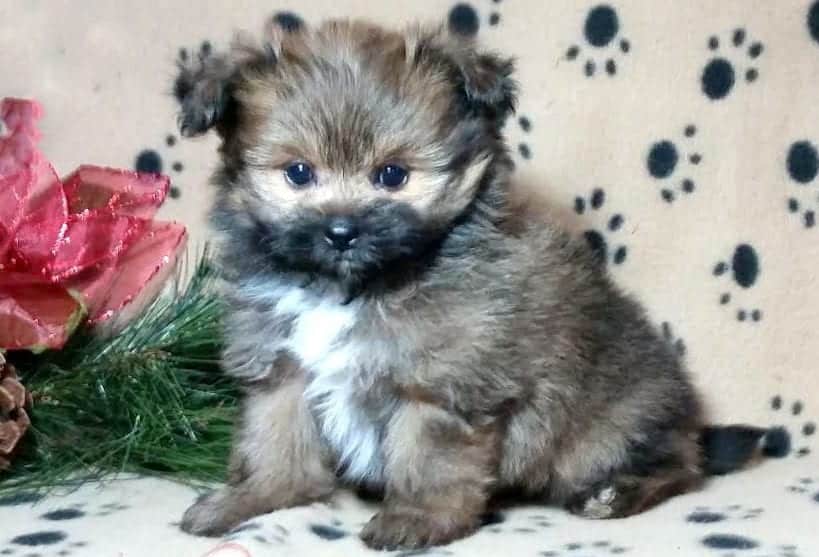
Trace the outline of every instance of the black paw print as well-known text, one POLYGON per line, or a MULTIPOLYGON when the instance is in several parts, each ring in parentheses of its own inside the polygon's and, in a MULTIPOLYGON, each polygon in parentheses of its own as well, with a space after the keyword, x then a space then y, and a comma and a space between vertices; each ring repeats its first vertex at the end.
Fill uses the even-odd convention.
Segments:
MULTIPOLYGON (((720 39, 716 36, 711 36, 708 41, 708 48, 715 53, 713 58, 706 64, 701 77, 701 85, 703 93, 711 100, 717 100, 725 98, 733 89, 737 79, 737 68, 740 62, 732 62, 722 56, 718 55, 720 48, 720 39)), ((729 41, 735 50, 741 52, 747 57, 749 62, 753 62, 763 53, 764 47, 762 43, 757 41, 750 43, 746 49, 747 34, 744 28, 737 28, 733 32, 729 41)), ((748 67, 744 72, 744 78, 747 83, 751 83, 757 80, 759 73, 758 69, 754 67, 748 67)))
POLYGON ((527 516, 527 519, 534 528, 539 528, 541 529, 550 528, 554 525, 549 515, 545 514, 534 514, 527 516))
POLYGON ((51 521, 63 521, 74 520, 89 516, 105 517, 120 511, 127 510, 130 506, 117 502, 111 502, 100 505, 97 509, 89 510, 84 503, 76 504, 71 506, 55 509, 41 515, 40 519, 51 521))
POLYGON ((802 495, 808 495, 814 502, 819 503, 819 478, 814 478, 804 477, 799 479, 787 487, 786 490, 791 493, 802 495))
POLYGON ((312 534, 326 541, 335 541, 341 539, 351 534, 347 531, 338 527, 342 524, 338 523, 336 525, 316 524, 311 524, 309 529, 312 534))
MULTIPOLYGON (((609 243, 606 239, 606 234, 613 234, 622 229, 625 219, 620 213, 616 213, 609 217, 606 227, 607 232, 601 232, 595 229, 590 229, 584 232, 584 236, 589 245, 598 255, 601 261, 608 262, 609 258, 609 243)), ((594 211, 601 210, 605 202, 605 193, 603 189, 597 188, 592 191, 588 201, 580 196, 575 198, 574 209, 578 215, 584 214, 587 207, 594 211)), ((625 261, 627 256, 627 249, 624 245, 620 245, 611 252, 611 261, 618 266, 625 261)))
POLYGON ((258 522, 246 522, 232 529, 224 538, 225 541, 236 542, 247 544, 254 542, 264 545, 281 545, 286 544, 289 540, 290 534, 289 530, 278 524, 261 524, 258 522))
POLYGON ((737 555, 732 551, 746 551, 760 549, 765 552, 762 554, 751 554, 755 557, 801 557, 797 550, 797 546, 789 544, 782 544, 771 547, 763 545, 760 541, 742 535, 720 533, 709 535, 701 540, 702 544, 707 548, 716 551, 721 551, 723 556, 726 557, 737 555))
POLYGON ((808 11, 807 20, 807 27, 813 40, 819 43, 819 0, 816 0, 811 6, 808 11))
MULTIPOLYGON (((759 258, 755 249, 750 244, 740 244, 735 249, 731 259, 730 264, 722 261, 718 262, 713 269, 713 276, 720 277, 731 271, 734 283, 743 289, 748 289, 755 285, 760 272, 759 258)), ((746 321, 759 322, 762 318, 762 313, 760 309, 737 309, 737 320, 742 322, 746 321)), ((724 291, 719 298, 719 304, 726 306, 732 302, 732 294, 724 291)))
MULTIPOLYGON (((476 9, 470 3, 458 3, 450 9, 448 17, 448 25, 451 32, 466 36, 473 36, 477 34, 480 28, 481 19, 476 9)), ((497 26, 501 20, 501 15, 497 8, 502 0, 492 0, 493 7, 487 17, 487 21, 490 26, 497 26)))
POLYGON ((796 215, 801 214, 801 221, 806 228, 815 227, 817 202, 819 201, 819 191, 813 188, 804 188, 814 183, 819 171, 819 154, 815 145, 808 140, 796 141, 790 146, 787 157, 787 171, 792 181, 796 184, 799 193, 788 198, 787 207, 789 212, 796 215))
POLYGON ((459 3, 451 8, 448 17, 448 26, 450 31, 457 34, 465 36, 473 36, 478 33, 480 26, 480 19, 476 10, 469 3, 459 3))
POLYGON ((627 554, 631 549, 630 547, 614 544, 607 540, 600 540, 586 543, 576 542, 568 543, 563 545, 558 549, 551 549, 538 552, 537 555, 541 557, 559 557, 587 555, 586 551, 591 551, 595 556, 622 555, 627 554))
POLYGON ((602 4, 594 7, 589 11, 585 20, 583 32, 586 44, 592 49, 592 54, 585 56, 581 47, 573 44, 566 52, 566 58, 571 61, 579 60, 585 57, 584 72, 587 77, 591 77, 595 75, 600 67, 604 68, 605 73, 612 77, 617 71, 616 55, 621 54, 626 55, 631 49, 631 43, 625 38, 619 38, 620 24, 616 10, 611 5, 602 4), (597 58, 593 55, 598 51, 602 56, 597 58))
POLYGON ((686 346, 683 340, 675 337, 671 325, 667 322, 661 322, 661 329, 663 338, 667 343, 673 347, 677 354, 681 356, 686 353, 686 346))
MULTIPOLYGON (((735 550, 746 551, 759 549, 764 550, 763 554, 750 553, 755 557, 799 557, 794 545, 786 545, 768 546, 758 540, 742 535, 726 533, 712 533, 701 539, 702 545, 711 550, 731 553, 722 553, 723 556, 733 555, 735 550)), ((698 507, 685 517, 686 522, 698 526, 712 527, 717 523, 722 527, 726 527, 733 522, 755 520, 765 512, 763 508, 747 508, 740 505, 731 505, 720 509, 714 509, 707 507, 698 507)))
MULTIPOLYGON (((156 149, 146 148, 139 152, 135 158, 134 169, 140 172, 161 173, 165 170, 162 157, 156 149)), ((172 183, 170 188, 169 195, 172 199, 178 199, 181 194, 179 187, 175 185, 173 177, 171 177, 172 183)), ((177 144, 177 140, 176 136, 172 134, 168 134, 165 139, 165 144, 168 149, 172 148, 177 144)), ((179 174, 185 169, 183 163, 179 161, 175 161, 170 165, 175 175, 179 174)))
MULTIPOLYGON (((493 9, 489 15, 488 21, 490 26, 495 26, 500 23, 501 15, 497 10, 493 9)), ((500 4, 502 0, 492 0, 492 4, 500 4)))
MULTIPOLYGON (((517 151, 521 158, 528 160, 532 158, 532 153, 530 145, 524 141, 520 141, 517 146, 517 151)), ((527 116, 520 116, 517 121, 519 129, 525 134, 529 134, 532 129, 532 122, 527 116)))
POLYGON ((789 415, 790 427, 786 425, 777 425, 771 428, 771 432, 766 435, 765 451, 768 456, 781 457, 788 456, 792 452, 794 443, 797 439, 799 446, 795 453, 799 459, 812 453, 810 447, 806 444, 812 439, 816 432, 816 423, 811 420, 805 420, 801 417, 804 410, 803 402, 796 400, 788 406, 780 395, 775 395, 770 402, 770 408, 778 418, 784 413, 789 415))
POLYGON ((68 533, 60 530, 42 530, 15 536, 10 541, 10 546, 0 552, 4 555, 18 555, 20 551, 30 551, 26 555, 34 555, 67 557, 74 554, 76 550, 87 547, 88 543, 84 541, 71 542, 68 533))
POLYGON ((746 508, 740 505, 730 505, 720 509, 714 509, 709 507, 701 506, 697 507, 685 517, 686 522, 694 524, 710 524, 728 521, 745 520, 750 520, 755 519, 763 514, 764 509, 758 507, 752 508, 746 508))
MULTIPOLYGON (((680 161, 680 149, 676 143, 667 139, 663 139, 651 144, 646 159, 646 166, 651 176, 666 183, 674 177, 680 161)), ((676 185, 677 189, 684 194, 689 194, 695 191, 696 185, 693 179, 689 176, 683 176, 676 185)), ((697 166, 702 162, 702 156, 699 152, 694 151, 685 153, 686 165, 697 166)), ((661 198, 671 204, 676 198, 674 186, 670 185, 667 187, 663 187, 660 192, 661 198)), ((696 136, 697 128, 693 125, 687 125, 682 132, 686 141, 689 141, 696 136)))

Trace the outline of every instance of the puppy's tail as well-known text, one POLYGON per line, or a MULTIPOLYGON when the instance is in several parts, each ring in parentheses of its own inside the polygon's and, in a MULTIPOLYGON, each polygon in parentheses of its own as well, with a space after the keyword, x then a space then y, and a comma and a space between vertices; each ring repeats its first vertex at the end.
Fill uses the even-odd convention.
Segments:
POLYGON ((790 440, 786 430, 782 428, 765 428, 742 425, 730 425, 728 426, 710 426, 703 429, 700 438, 700 442, 704 459, 704 470, 707 475, 721 475, 733 472, 740 469, 757 456, 761 456, 778 458, 784 456, 789 452, 790 440))

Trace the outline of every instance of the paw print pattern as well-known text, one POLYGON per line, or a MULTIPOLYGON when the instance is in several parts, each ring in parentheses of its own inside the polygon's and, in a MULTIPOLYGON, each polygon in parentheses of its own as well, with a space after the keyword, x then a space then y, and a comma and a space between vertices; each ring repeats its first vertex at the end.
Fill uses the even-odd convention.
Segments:
MULTIPOLYGON (((787 405, 781 395, 775 395, 770 402, 770 408, 775 414, 778 421, 783 415, 789 415, 790 426, 781 424, 772 426, 773 436, 777 441, 776 443, 766 443, 766 452, 775 457, 785 457, 793 452, 794 444, 798 445, 795 451, 796 458, 801 458, 810 454, 811 450, 807 443, 811 441, 816 433, 817 426, 815 421, 803 418, 804 406, 802 401, 797 400, 787 405)), ((768 437, 772 436, 769 432, 768 437)))
POLYGON ((448 17, 448 24, 449 30, 453 33, 465 36, 476 36, 480 28, 480 19, 476 10, 470 4, 464 3, 457 3, 450 11, 448 17))
POLYGON ((39 555, 43 557, 50 557, 54 556, 65 557, 75 554, 77 550, 87 547, 88 543, 84 541, 71 541, 67 532, 60 530, 41 530, 15 536, 10 541, 10 546, 2 551, 2 555, 39 555), (25 551, 29 553, 21 553, 25 551))
MULTIPOLYGON (((501 19, 501 15, 498 11, 493 9, 489 15, 488 21, 490 26, 495 26, 499 24, 501 19)), ((500 4, 502 0, 491 0, 494 5, 500 4)))
POLYGON ((629 40, 620 36, 620 22, 617 12, 611 5, 602 4, 594 7, 589 11, 585 20, 583 31, 586 47, 591 49, 592 54, 585 55, 582 47, 577 45, 570 46, 565 55, 567 60, 574 61, 585 59, 583 67, 584 72, 587 77, 592 77, 603 71, 610 76, 614 76, 617 72, 616 56, 628 54, 631 48, 629 40), (601 57, 596 57, 594 53, 599 53, 601 57))
MULTIPOLYGON (((733 279, 733 283, 743 289, 748 289, 755 285, 760 272, 759 258, 755 249, 750 244, 739 244, 734 251, 730 263, 720 261, 714 266, 713 273, 714 277, 721 277, 730 271, 733 279)), ((761 320, 763 315, 760 309, 749 309, 739 308, 736 313, 737 320, 741 322, 757 322, 761 320)), ((720 305, 727 306, 732 302, 732 294, 724 291, 720 296, 719 301, 720 305)))
POLYGON ((764 513, 764 509, 758 507, 752 508, 747 508, 737 504, 718 509, 702 506, 697 507, 686 516, 686 522, 694 524, 711 524, 729 521, 758 519, 764 513))
POLYGON ((661 329, 663 338, 669 345, 673 347, 676 353, 681 356, 686 353, 686 346, 683 340, 679 338, 675 338, 671 325, 667 322, 661 322, 661 329))
POLYGON ((542 529, 546 528, 550 528, 554 525, 549 515, 543 514, 535 514, 527 516, 527 518, 533 526, 533 527, 542 529))
POLYGON ((761 550, 765 553, 749 553, 754 557, 800 557, 797 546, 789 544, 782 544, 771 547, 764 546, 761 542, 743 535, 720 533, 707 535, 701 542, 705 547, 714 551, 719 551, 723 557, 733 556, 738 555, 732 551, 742 551, 743 553, 752 550, 761 550))
MULTIPOLYGON (((786 487, 786 491, 791 493, 802 494, 802 495, 810 493, 817 488, 817 478, 804 477, 796 480, 786 487)), ((817 493, 816 501, 819 502, 819 493, 817 493)))
MULTIPOLYGON (((646 159, 646 166, 650 175, 663 183, 664 187, 660 191, 660 195, 663 200, 669 203, 673 203, 677 196, 675 190, 684 194, 689 194, 695 192, 696 184, 690 176, 685 175, 678 180, 674 179, 682 173, 677 171, 680 166, 681 151, 677 144, 666 138, 653 143, 649 149, 646 159)), ((684 152, 686 170, 701 164, 703 158, 699 151, 684 152)), ((682 132, 686 141, 689 141, 696 136, 697 130, 696 125, 687 125, 682 132)))
POLYGON ((819 173, 819 153, 816 147, 812 142, 805 140, 793 142, 789 148, 786 163, 789 176, 796 186, 794 194, 787 199, 787 209, 792 214, 801 216, 801 221, 805 228, 811 228, 815 226, 817 204, 819 204, 819 191, 809 186, 817 183, 815 179, 819 173))
MULTIPOLYGON (((470 3, 457 3, 450 11, 448 17, 448 24, 450 31, 465 36, 473 36, 477 34, 480 28, 481 22, 481 18, 477 10, 470 3)), ((501 23, 501 15, 497 7, 503 0, 491 0, 492 7, 487 18, 487 22, 491 27, 495 27, 501 23)))
POLYGON ((807 27, 812 39, 819 44, 819 0, 816 0, 811 6, 808 11, 807 18, 807 27))
POLYGON ((590 554, 601 557, 607 556, 626 555, 632 548, 622 545, 618 545, 606 540, 599 540, 585 543, 579 542, 573 542, 565 544, 555 549, 542 550, 536 554, 541 557, 562 557, 571 556, 584 557, 590 554))
POLYGON ((312 534, 326 541, 335 541, 347 537, 350 533, 340 528, 341 524, 339 522, 331 525, 327 524, 311 524, 309 529, 312 534))
MULTIPOLYGON (((590 229, 584 232, 584 237, 590 246, 598 255, 601 261, 608 262, 611 255, 611 262, 618 266, 625 261, 627 256, 627 247, 621 244, 610 251, 610 245, 605 236, 614 235, 622 229, 625 220, 622 214, 616 213, 608 218, 604 233, 594 229, 590 229)), ((600 188, 595 188, 588 199, 581 197, 576 197, 574 205, 575 212, 579 215, 585 214, 587 208, 595 212, 601 210, 605 204, 606 198, 604 190, 600 188)))
MULTIPOLYGON (((528 160, 532 158, 532 151, 529 143, 522 141, 517 144, 517 152, 519 156, 525 160, 528 160)), ((517 119, 518 128, 525 134, 529 134, 532 129, 532 122, 527 116, 522 116, 517 119)))
POLYGON ((269 524, 252 521, 241 524, 230 531, 223 539, 227 542, 237 542, 248 545, 261 544, 262 546, 279 545, 283 545, 289 543, 290 531, 278 524, 269 524))
MULTIPOLYGON (((87 525, 83 525, 83 520, 89 517, 106 517, 130 508, 128 505, 116 501, 92 506, 83 503, 73 504, 55 508, 45 511, 37 517, 41 525, 38 529, 17 535, 10 539, 8 548, 0 550, 0 555, 19 555, 23 557, 30 555, 38 555, 42 557, 65 557, 86 553, 81 549, 88 546, 88 542, 72 540, 71 533, 85 529, 87 525)), ((37 501, 39 496, 34 494, 30 497, 24 496, 5 500, 4 504, 23 504, 37 501)))
POLYGON ((802 477, 786 487, 786 490, 790 493, 797 494, 803 496, 809 496, 812 501, 819 504, 819 478, 802 477))
MULTIPOLYGON (((746 536, 733 533, 727 533, 723 531, 706 534, 700 541, 703 546, 723 556, 736 555, 733 551, 743 551, 761 550, 765 553, 750 552, 749 556, 757 557, 800 557, 795 545, 784 545, 768 546, 760 541, 746 536)), ((737 522, 754 521, 763 515, 765 511, 762 507, 748 508, 737 504, 733 504, 722 508, 698 507, 685 516, 685 521, 693 526, 698 527, 727 529, 732 524, 737 522)))
MULTIPOLYGON (((165 171, 163 159, 158 150, 151 148, 147 148, 140 151, 135 158, 134 167, 139 172, 162 173, 165 171)), ((181 196, 181 192, 178 186, 174 184, 173 176, 171 176, 172 182, 169 192, 169 196, 173 199, 177 199, 181 196)), ((177 139, 175 135, 168 133, 164 141, 166 148, 171 149, 177 144, 177 139)), ((179 175, 184 169, 183 163, 179 161, 175 161, 170 165, 174 175, 179 175)))
MULTIPOLYGON (((733 89, 737 80, 737 68, 744 65, 736 61, 732 62, 727 58, 739 53, 751 64, 759 58, 764 50, 764 46, 761 42, 748 40, 746 29, 738 28, 733 31, 729 41, 734 54, 720 54, 721 47, 720 40, 716 35, 709 38, 708 47, 714 54, 703 70, 701 77, 701 87, 704 94, 711 100, 719 100, 728 96, 733 89)), ((756 67, 750 66, 744 69, 744 80, 748 83, 754 83, 760 75, 756 67)))
POLYGON ((61 522, 78 519, 89 516, 105 517, 115 513, 129 509, 129 506, 118 502, 109 502, 101 505, 96 509, 89 509, 82 503, 62 508, 52 510, 40 516, 41 519, 49 521, 61 522))

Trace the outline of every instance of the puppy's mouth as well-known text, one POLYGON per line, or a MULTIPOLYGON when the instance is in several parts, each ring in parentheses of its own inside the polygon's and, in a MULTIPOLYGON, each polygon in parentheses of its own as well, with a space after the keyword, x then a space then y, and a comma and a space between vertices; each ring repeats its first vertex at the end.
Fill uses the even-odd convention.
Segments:
POLYGON ((256 223, 260 228, 260 245, 278 271, 292 271, 320 275, 350 285, 359 285, 378 277, 395 271, 419 258, 435 237, 434 232, 425 226, 423 218, 411 207, 404 203, 385 201, 363 208, 330 214, 312 210, 304 210, 291 217, 275 223, 256 223))

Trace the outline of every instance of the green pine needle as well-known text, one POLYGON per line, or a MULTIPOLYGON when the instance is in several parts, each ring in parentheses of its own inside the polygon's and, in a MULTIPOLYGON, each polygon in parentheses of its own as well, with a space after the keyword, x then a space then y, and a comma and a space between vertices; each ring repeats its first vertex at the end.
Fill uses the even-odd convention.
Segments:
POLYGON ((32 426, 10 471, 0 473, 0 496, 27 490, 47 489, 105 478, 119 472, 159 475, 194 484, 223 480, 237 406, 237 386, 219 371, 220 330, 220 305, 213 291, 215 274, 206 253, 183 290, 178 277, 172 294, 158 298, 144 313, 113 338, 103 339, 86 332, 77 333, 63 350, 12 359, 25 385, 35 398, 31 412, 32 426))

